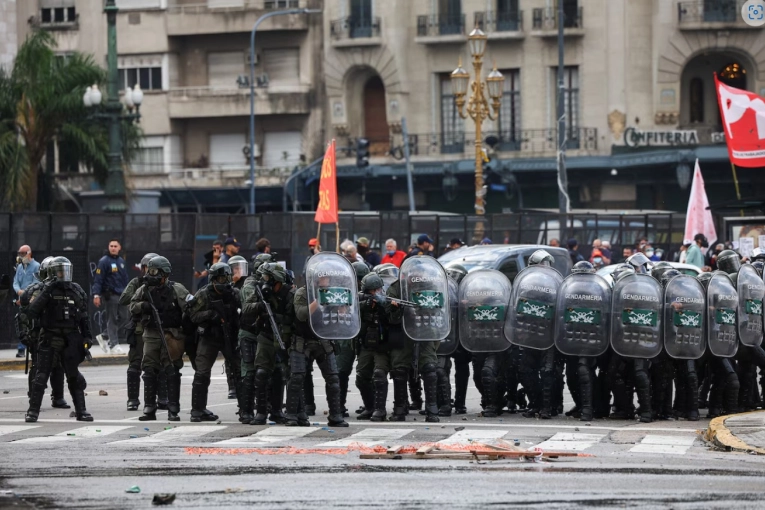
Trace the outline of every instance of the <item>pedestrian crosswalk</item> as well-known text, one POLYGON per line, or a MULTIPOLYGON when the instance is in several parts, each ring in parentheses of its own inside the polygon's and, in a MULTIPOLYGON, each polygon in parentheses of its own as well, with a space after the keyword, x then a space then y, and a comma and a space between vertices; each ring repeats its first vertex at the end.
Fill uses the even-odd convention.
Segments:
POLYGON ((107 448, 201 447, 220 448, 283 448, 288 447, 321 449, 432 444, 443 446, 469 445, 474 443, 489 444, 512 444, 528 450, 565 451, 585 452, 597 455, 611 449, 627 454, 644 455, 686 454, 698 437, 688 432, 659 434, 630 432, 629 440, 610 437, 623 432, 556 432, 552 429, 510 426, 503 428, 463 427, 450 424, 436 427, 408 426, 376 426, 335 429, 328 427, 293 427, 271 426, 258 430, 250 426, 220 424, 212 425, 145 426, 141 425, 89 425, 61 431, 61 425, 51 424, 33 425, 0 425, 0 448, 7 445, 50 447, 57 443, 86 442, 107 448))

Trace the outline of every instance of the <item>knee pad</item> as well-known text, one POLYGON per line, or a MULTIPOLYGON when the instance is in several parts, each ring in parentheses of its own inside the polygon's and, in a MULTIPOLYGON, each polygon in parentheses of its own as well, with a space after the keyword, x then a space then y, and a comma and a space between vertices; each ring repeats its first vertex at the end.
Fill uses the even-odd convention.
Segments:
POLYGON ((331 386, 339 385, 339 376, 336 374, 328 374, 325 380, 326 385, 331 386))
POLYGON ((256 381, 260 384, 267 384, 268 380, 268 373, 266 370, 262 368, 258 368, 255 373, 255 377, 256 381))
POLYGON ((301 353, 294 352, 290 354, 290 370, 292 374, 299 373, 307 373, 307 360, 305 355, 301 353))
POLYGON ((496 378, 496 374, 491 366, 484 365, 481 370, 481 376, 482 380, 486 381, 487 380, 493 380, 496 378))
POLYGON ((405 367, 404 369, 396 369, 392 370, 391 374, 394 380, 401 380, 405 381, 408 379, 409 373, 408 375, 408 371, 405 367))
POLYGON ((76 385, 77 389, 82 390, 84 391, 87 387, 87 383, 85 377, 80 373, 79 372, 76 378, 76 385))
POLYGON ((141 371, 139 367, 137 367, 130 365, 127 370, 128 373, 134 373, 141 374, 141 371))
POLYGON ((436 365, 432 363, 428 363, 424 365, 423 365, 421 369, 421 372, 424 376, 424 374, 435 373, 437 369, 436 365))
POLYGON ((208 388, 210 384, 210 377, 207 375, 205 375, 198 373, 194 375, 192 386, 198 386, 204 388, 208 388))
POLYGON ((732 391, 735 387, 736 390, 740 389, 740 384, 739 379, 735 372, 731 372, 726 375, 725 379, 725 383, 726 387, 732 391))
POLYGON ((383 382, 387 385, 387 374, 384 370, 380 369, 375 369, 373 373, 373 379, 376 383, 383 382))

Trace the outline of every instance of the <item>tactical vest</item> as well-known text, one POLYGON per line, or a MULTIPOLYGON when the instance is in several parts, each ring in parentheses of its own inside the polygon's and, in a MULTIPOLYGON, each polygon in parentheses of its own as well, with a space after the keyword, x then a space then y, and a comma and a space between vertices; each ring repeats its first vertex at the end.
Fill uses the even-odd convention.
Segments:
MULTIPOLYGON (((289 300, 293 299, 294 297, 291 292, 293 287, 283 283, 281 289, 270 297, 268 301, 273 313, 276 315, 284 315, 286 311, 289 300)), ((261 316, 256 325, 260 333, 264 334, 268 338, 273 338, 272 330, 268 316, 261 316)), ((286 326, 291 326, 289 325, 280 324, 277 320, 277 324, 281 330, 280 335, 284 330, 286 326)), ((297 320, 294 322, 297 324, 297 320)))
POLYGON ((158 311, 163 328, 181 328, 183 324, 183 311, 178 305, 173 282, 168 281, 166 285, 161 286, 152 292, 152 296, 155 305, 158 311))
POLYGON ((364 347, 371 350, 380 351, 384 342, 384 329, 380 319, 380 314, 384 313, 382 308, 378 305, 373 308, 370 303, 366 303, 361 306, 361 326, 360 337, 364 347))
POLYGON ((72 285, 66 282, 55 285, 51 292, 49 300, 41 318, 41 324, 43 328, 47 330, 66 329, 78 329, 79 323, 79 315, 84 308, 84 304, 81 296, 72 285))

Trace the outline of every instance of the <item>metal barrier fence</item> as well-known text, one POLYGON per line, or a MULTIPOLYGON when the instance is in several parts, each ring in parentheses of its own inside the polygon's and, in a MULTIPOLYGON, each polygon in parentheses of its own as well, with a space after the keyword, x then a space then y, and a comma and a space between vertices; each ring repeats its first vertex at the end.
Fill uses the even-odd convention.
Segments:
MULTIPOLYGON (((205 253, 209 252, 213 241, 232 236, 242 245, 240 253, 248 258, 255 253, 255 244, 262 237, 268 238, 278 260, 285 262, 302 283, 302 272, 307 254, 307 241, 318 234, 313 212, 247 216, 182 214, 115 215, 97 214, 0 214, 0 274, 15 274, 14 261, 18 247, 28 244, 38 262, 50 255, 65 255, 74 264, 74 278, 89 294, 96 266, 112 238, 120 239, 131 278, 139 273, 136 265, 146 252, 156 252, 166 256, 173 265, 172 279, 183 284, 191 291, 197 290, 193 269, 203 269, 205 253)), ((592 241, 597 238, 610 241, 615 259, 620 258, 622 246, 633 246, 640 237, 647 237, 655 248, 663 248, 668 258, 682 244, 685 214, 627 215, 569 215, 564 230, 560 230, 560 216, 542 213, 498 214, 481 217, 466 215, 395 212, 371 213, 340 213, 339 232, 340 240, 367 237, 373 249, 383 251, 386 239, 393 238, 400 249, 406 250, 422 232, 431 235, 441 253, 451 238, 459 238, 470 244, 476 244, 484 237, 488 237, 496 244, 546 244, 554 237, 564 242, 571 237, 578 238, 581 253, 588 258, 592 241)), ((12 317, 15 311, 10 299, 0 305, 0 349, 15 346, 12 317)), ((335 225, 323 225, 319 243, 327 250, 334 250, 337 239, 335 225)), ((94 332, 100 332, 105 326, 99 309, 90 309, 94 332)))

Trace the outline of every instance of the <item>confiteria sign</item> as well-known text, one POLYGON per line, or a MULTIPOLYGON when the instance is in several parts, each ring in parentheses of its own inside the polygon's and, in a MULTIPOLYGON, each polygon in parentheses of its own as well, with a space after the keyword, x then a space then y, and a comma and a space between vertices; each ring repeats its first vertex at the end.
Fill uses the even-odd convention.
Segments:
MULTIPOLYGON (((648 146, 691 146, 700 144, 697 130, 679 130, 657 131, 641 131, 634 127, 628 127, 624 133, 624 142, 626 146, 633 148, 648 146)), ((716 144, 725 142, 725 138, 724 133, 711 133, 711 143, 716 144)))

